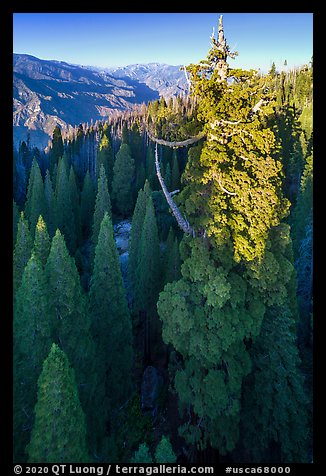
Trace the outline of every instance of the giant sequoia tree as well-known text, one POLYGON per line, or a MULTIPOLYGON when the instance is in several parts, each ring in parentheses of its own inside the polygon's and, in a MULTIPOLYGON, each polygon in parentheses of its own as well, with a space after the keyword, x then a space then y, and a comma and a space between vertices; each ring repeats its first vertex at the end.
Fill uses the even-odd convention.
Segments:
MULTIPOLYGON (((273 132, 267 125, 266 117, 273 112, 271 95, 265 90, 265 80, 254 71, 230 70, 226 61, 230 55, 220 19, 218 40, 212 37, 212 47, 206 60, 188 67, 193 92, 199 99, 198 116, 204 123, 205 143, 190 150, 188 162, 183 176, 184 188, 178 198, 192 226, 192 235, 184 238, 181 246, 182 264, 182 278, 166 286, 159 299, 158 310, 163 323, 163 339, 174 346, 181 358, 174 380, 174 385, 179 397, 180 409, 190 417, 180 430, 188 442, 204 447, 209 444, 225 453, 233 449, 238 441, 243 378, 251 371, 251 357, 246 343, 259 335, 265 312, 269 306, 280 305, 293 298, 294 270, 288 250, 290 239, 289 228, 280 223, 288 211, 288 203, 282 194, 282 168, 278 159, 279 145, 273 132)), ((292 306, 292 319, 296 311, 292 306)))

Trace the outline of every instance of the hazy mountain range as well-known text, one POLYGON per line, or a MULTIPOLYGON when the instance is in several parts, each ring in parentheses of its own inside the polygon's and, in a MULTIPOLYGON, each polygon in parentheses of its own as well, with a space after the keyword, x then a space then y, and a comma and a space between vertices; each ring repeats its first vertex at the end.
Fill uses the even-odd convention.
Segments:
POLYGON ((19 54, 14 54, 13 65, 13 111, 14 143, 26 139, 29 131, 32 145, 40 147, 46 146, 56 124, 65 129, 83 122, 90 122, 99 119, 105 119, 113 110, 129 108, 133 105, 157 99, 162 95, 167 98, 187 91, 187 83, 183 71, 177 66, 156 63, 144 64, 137 64, 116 68, 100 68, 89 66, 75 65, 60 61, 52 60, 42 60, 29 55, 19 54))

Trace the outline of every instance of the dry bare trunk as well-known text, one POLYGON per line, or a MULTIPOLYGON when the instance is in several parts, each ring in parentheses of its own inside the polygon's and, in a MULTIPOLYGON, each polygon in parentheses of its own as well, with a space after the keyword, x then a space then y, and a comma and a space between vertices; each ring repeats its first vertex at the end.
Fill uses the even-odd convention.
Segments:
POLYGON ((158 157, 157 143, 156 142, 155 155, 155 163, 157 176, 161 186, 163 192, 173 214, 176 219, 179 226, 185 233, 194 237, 195 237, 195 232, 189 223, 183 216, 175 203, 172 198, 166 186, 163 178, 161 174, 159 162, 158 157))

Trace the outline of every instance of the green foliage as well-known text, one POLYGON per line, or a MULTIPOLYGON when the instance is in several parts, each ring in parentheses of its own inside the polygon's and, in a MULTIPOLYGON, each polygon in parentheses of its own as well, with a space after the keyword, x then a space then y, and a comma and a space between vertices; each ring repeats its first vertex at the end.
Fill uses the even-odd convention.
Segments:
POLYGON ((155 159, 154 152, 151 146, 148 146, 146 154, 146 175, 148 179, 150 186, 152 190, 159 190, 160 186, 157 178, 155 164, 155 159))
POLYGON ((197 108, 198 106, 196 98, 185 98, 179 96, 168 103, 167 105, 163 97, 158 101, 150 102, 148 108, 147 125, 156 137, 163 137, 167 140, 172 141, 177 141, 186 139, 190 136, 194 136, 198 133, 202 126, 202 125, 197 116, 197 108))
MULTIPOLYGON (((209 445, 233 460, 240 456, 252 462, 304 462, 310 460, 311 412, 303 387, 311 399, 313 184, 312 66, 277 73, 274 62, 267 76, 253 70, 230 69, 225 59, 232 54, 226 44, 224 53, 214 38, 206 59, 185 68, 191 82, 192 95, 153 101, 136 113, 112 115, 105 124, 79 125, 64 146, 59 126, 54 129, 51 151, 43 156, 23 141, 14 157, 14 317, 14 416, 15 460, 24 462, 24 451, 34 422, 32 410, 36 401, 37 379, 51 342, 58 344, 44 363, 32 439, 28 449, 31 463, 44 456, 45 461, 68 461, 74 452, 78 461, 87 461, 85 421, 79 399, 87 421, 87 447, 98 462, 176 462, 169 438, 163 436, 152 458, 154 435, 152 418, 142 414, 139 395, 133 393, 133 380, 140 376, 144 343, 145 359, 151 354, 153 361, 163 365, 163 351, 170 350, 169 382, 177 397, 180 419, 179 432, 188 445, 203 449, 209 445), (186 150, 159 146, 162 174, 169 191, 181 189, 173 198, 195 232, 195 237, 181 236, 157 178, 152 144, 146 145, 145 129, 154 136, 176 142, 204 132, 206 138, 186 150), (129 246, 128 269, 133 319, 145 326, 134 326, 134 336, 111 222, 111 197, 114 213, 125 218, 133 213, 129 246), (87 296, 82 290, 73 254, 77 262, 87 296)), ((158 418, 155 437, 171 430, 158 418)))
POLYGON ((181 278, 181 262, 179 250, 179 244, 178 240, 175 236, 172 228, 170 228, 166 244, 166 248, 164 254, 164 284, 175 281, 181 278))
POLYGON ((172 164, 172 168, 171 185, 171 191, 174 191, 180 188, 180 172, 177 154, 176 155, 176 151, 173 152, 172 164))
POLYGON ((143 140, 142 136, 140 132, 139 124, 135 121, 131 126, 129 130, 129 134, 128 143, 130 148, 131 154, 135 162, 135 167, 138 171, 143 161, 143 140))
POLYGON ((298 284, 298 298, 300 309, 300 320, 298 332, 299 334, 299 344, 302 349, 303 344, 309 348, 312 343, 312 330, 311 321, 313 290, 312 286, 313 278, 313 156, 311 153, 307 158, 304 170, 301 179, 300 192, 297 201, 290 219, 292 227, 293 246, 298 284))
POLYGON ((17 290, 21 283, 22 276, 26 265, 31 255, 32 248, 33 244, 27 220, 26 220, 23 212, 21 212, 20 217, 17 228, 17 235, 16 242, 13 254, 13 276, 14 290, 17 290))
POLYGON ((43 369, 38 381, 38 395, 35 410, 35 421, 30 442, 27 447, 28 463, 84 463, 89 462, 89 458, 86 443, 86 430, 85 417, 80 404, 74 371, 70 366, 66 355, 57 345, 53 344, 50 352, 43 365, 43 369))
POLYGON ((73 167, 71 165, 69 175, 69 187, 70 199, 73 212, 74 224, 73 222, 74 228, 74 234, 76 238, 76 245, 80 244, 81 240, 81 216, 79 200, 79 192, 76 181, 75 174, 73 167))
POLYGON ((107 130, 104 132, 99 145, 99 149, 97 155, 97 179, 100 173, 101 167, 103 165, 108 182, 108 189, 111 193, 112 186, 114 161, 113 160, 113 153, 110 138, 107 130))
POLYGON ((96 246, 100 229, 101 223, 106 212, 111 216, 111 201, 108 189, 108 185, 107 178, 105 172, 104 166, 101 164, 99 179, 98 177, 97 192, 93 220, 92 239, 93 245, 96 246))
POLYGON ((204 448, 209 443, 223 454, 232 450, 238 441, 239 433, 242 382, 251 369, 250 357, 244 342, 259 335, 266 307, 276 303, 283 303, 288 299, 294 271, 288 249, 289 229, 279 224, 288 212, 289 204, 282 194, 282 166, 279 158, 280 144, 265 119, 273 113, 273 95, 264 91, 264 78, 258 76, 255 71, 229 70, 227 74, 232 80, 232 85, 222 80, 219 70, 214 65, 220 61, 220 51, 213 46, 206 60, 188 67, 193 87, 193 93, 199 98, 197 118, 204 123, 207 141, 190 149, 182 181, 184 187, 176 200, 197 232, 198 238, 183 238, 181 245, 181 279, 168 284, 160 294, 157 306, 163 325, 162 334, 164 342, 172 345, 182 357, 181 366, 175 370, 173 385, 178 394, 181 412, 190 411, 190 420, 180 428, 180 434, 191 444, 204 448), (251 109, 260 101, 259 113, 254 114, 251 109))
POLYGON ((176 221, 172 213, 162 190, 159 191, 155 191, 152 193, 152 197, 154 205, 155 211, 156 220, 158 228, 160 241, 166 241, 169 231, 172 226, 176 227, 176 221))
POLYGON ((162 436, 162 437, 156 448, 155 453, 155 462, 158 463, 176 463, 176 459, 177 459, 175 454, 173 451, 171 443, 168 437, 162 436))
POLYGON ((138 393, 134 393, 126 404, 110 421, 112 430, 111 433, 113 435, 115 443, 118 449, 115 457, 117 461, 125 462, 130 460, 139 446, 143 443, 150 445, 153 441, 153 425, 151 417, 148 415, 144 415, 141 409, 140 397, 138 393))
POLYGON ((228 272, 214 261, 214 255, 201 239, 193 239, 183 244, 182 279, 166 285, 157 304, 159 315, 163 323, 162 337, 165 343, 170 344, 183 356, 183 368, 177 371, 174 381, 174 385, 179 397, 181 413, 191 405, 196 416, 191 424, 184 425, 181 429, 181 433, 189 443, 205 447, 208 441, 223 453, 230 451, 237 442, 242 378, 250 371, 250 361, 242 341, 245 337, 256 333, 264 313, 264 307, 257 297, 248 289, 245 280, 232 271, 228 272))
POLYGON ((251 460, 257 462, 270 462, 279 461, 283 463, 298 463, 307 462, 308 453, 307 440, 309 436, 307 414, 307 400, 303 387, 303 378, 299 371, 300 362, 297 349, 293 321, 288 307, 272 307, 266 314, 260 335, 252 347, 250 352, 253 358, 253 371, 247 379, 244 386, 244 399, 242 415, 243 441, 251 460), (271 449, 273 441, 279 445, 281 452, 281 459, 274 459, 271 449))
POLYGON ((65 155, 59 161, 57 170, 56 187, 55 191, 57 215, 57 226, 65 238, 69 251, 73 254, 76 249, 76 240, 75 225, 73 205, 71 195, 67 170, 67 165, 65 155))
POLYGON ((34 421, 33 410, 36 402, 37 386, 37 380, 40 374, 43 362, 49 351, 51 343, 50 337, 51 325, 48 318, 47 287, 44 271, 40 261, 33 253, 25 268, 22 278, 22 282, 17 292, 15 301, 13 329, 14 339, 14 453, 15 461, 25 461, 24 450, 30 436, 30 431, 34 421))
POLYGON ((34 244, 33 252, 35 256, 41 263, 44 268, 49 254, 50 248, 50 240, 45 221, 43 219, 42 215, 40 215, 36 226, 34 244))
POLYGON ((160 253, 158 233, 152 197, 149 194, 146 205, 146 211, 142 228, 141 237, 139 245, 139 259, 136 271, 135 301, 134 306, 135 311, 146 310, 148 314, 153 314, 155 311, 156 304, 160 287, 160 253))
POLYGON ((131 155, 131 151, 129 145, 125 143, 122 143, 116 157, 113 170, 112 196, 117 212, 124 216, 128 216, 133 209, 134 203, 133 201, 132 184, 134 178, 135 170, 134 160, 131 155))
POLYGON ((51 179, 49 170, 47 170, 45 178, 44 186, 45 206, 45 211, 44 218, 47 225, 50 238, 53 238, 57 227, 57 216, 56 199, 54 193, 51 179))
POLYGON ((80 396, 84 409, 86 408, 93 391, 92 384, 92 380, 94 345, 90 333, 90 318, 86 311, 85 300, 80 283, 80 278, 73 258, 69 255, 64 238, 58 229, 52 241, 48 259, 45 268, 47 279, 48 288, 47 295, 49 307, 49 314, 53 327, 53 341, 59 343, 61 348, 67 355, 75 371, 78 385, 81 384, 80 389, 80 396))
POLYGON ((139 260, 139 252, 141 236, 146 210, 146 205, 147 199, 151 192, 148 180, 145 185, 144 190, 139 190, 137 199, 133 214, 132 220, 132 224, 129 243, 128 275, 130 284, 134 294, 137 280, 137 275, 136 271, 138 266, 139 260))
POLYGON ((94 187, 89 171, 86 172, 84 179, 83 188, 81 192, 80 205, 81 222, 82 232, 83 237, 86 238, 88 237, 91 231, 91 225, 93 217, 95 204, 95 192, 94 187))
POLYGON ((31 170, 29 180, 26 203, 25 204, 25 215, 28 220, 30 227, 32 238, 34 239, 35 226, 36 226, 39 215, 44 215, 45 210, 44 191, 44 187, 41 172, 38 163, 34 157, 31 170))
POLYGON ((90 286, 89 299, 89 307, 92 320, 92 332, 96 344, 97 352, 96 368, 100 376, 105 382, 105 392, 109 403, 108 410, 111 414, 124 402, 131 388, 132 352, 132 343, 131 322, 121 275, 118 254, 114 240, 112 223, 108 213, 105 213, 101 226, 95 253, 94 268, 90 286))
POLYGON ((53 133, 51 149, 50 154, 50 171, 53 175, 54 167, 58 162, 58 161, 62 156, 64 152, 64 148, 63 143, 60 127, 59 126, 55 126, 53 133))
POLYGON ((153 460, 148 447, 146 443, 142 443, 137 450, 131 460, 131 463, 136 463, 149 464, 153 463, 153 460))
POLYGON ((13 246, 14 246, 16 242, 18 225, 19 220, 20 216, 18 207, 14 199, 13 201, 13 246))

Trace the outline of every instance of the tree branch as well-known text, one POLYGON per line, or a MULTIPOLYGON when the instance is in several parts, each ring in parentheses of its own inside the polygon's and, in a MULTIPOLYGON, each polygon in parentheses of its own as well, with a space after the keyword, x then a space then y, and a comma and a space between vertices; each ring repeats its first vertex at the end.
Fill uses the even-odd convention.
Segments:
POLYGON ((155 143, 169 147, 183 147, 194 143, 199 141, 201 139, 206 136, 206 133, 201 132, 196 136, 187 139, 183 141, 167 141, 163 139, 159 139, 154 137, 149 131, 147 131, 149 138, 155 143))
POLYGON ((168 191, 163 178, 160 171, 160 167, 158 157, 157 143, 156 145, 155 150, 155 163, 157 176, 161 186, 163 192, 173 214, 176 219, 179 226, 185 233, 194 237, 195 237, 195 232, 187 220, 182 215, 180 211, 175 203, 172 198, 170 193, 168 191))
POLYGON ((221 177, 219 173, 219 175, 216 175, 214 172, 213 174, 213 178, 216 179, 219 185, 223 192, 228 193, 226 194, 234 196, 238 194, 234 193, 236 192, 232 192, 228 191, 225 187, 224 188, 221 181, 221 177))

